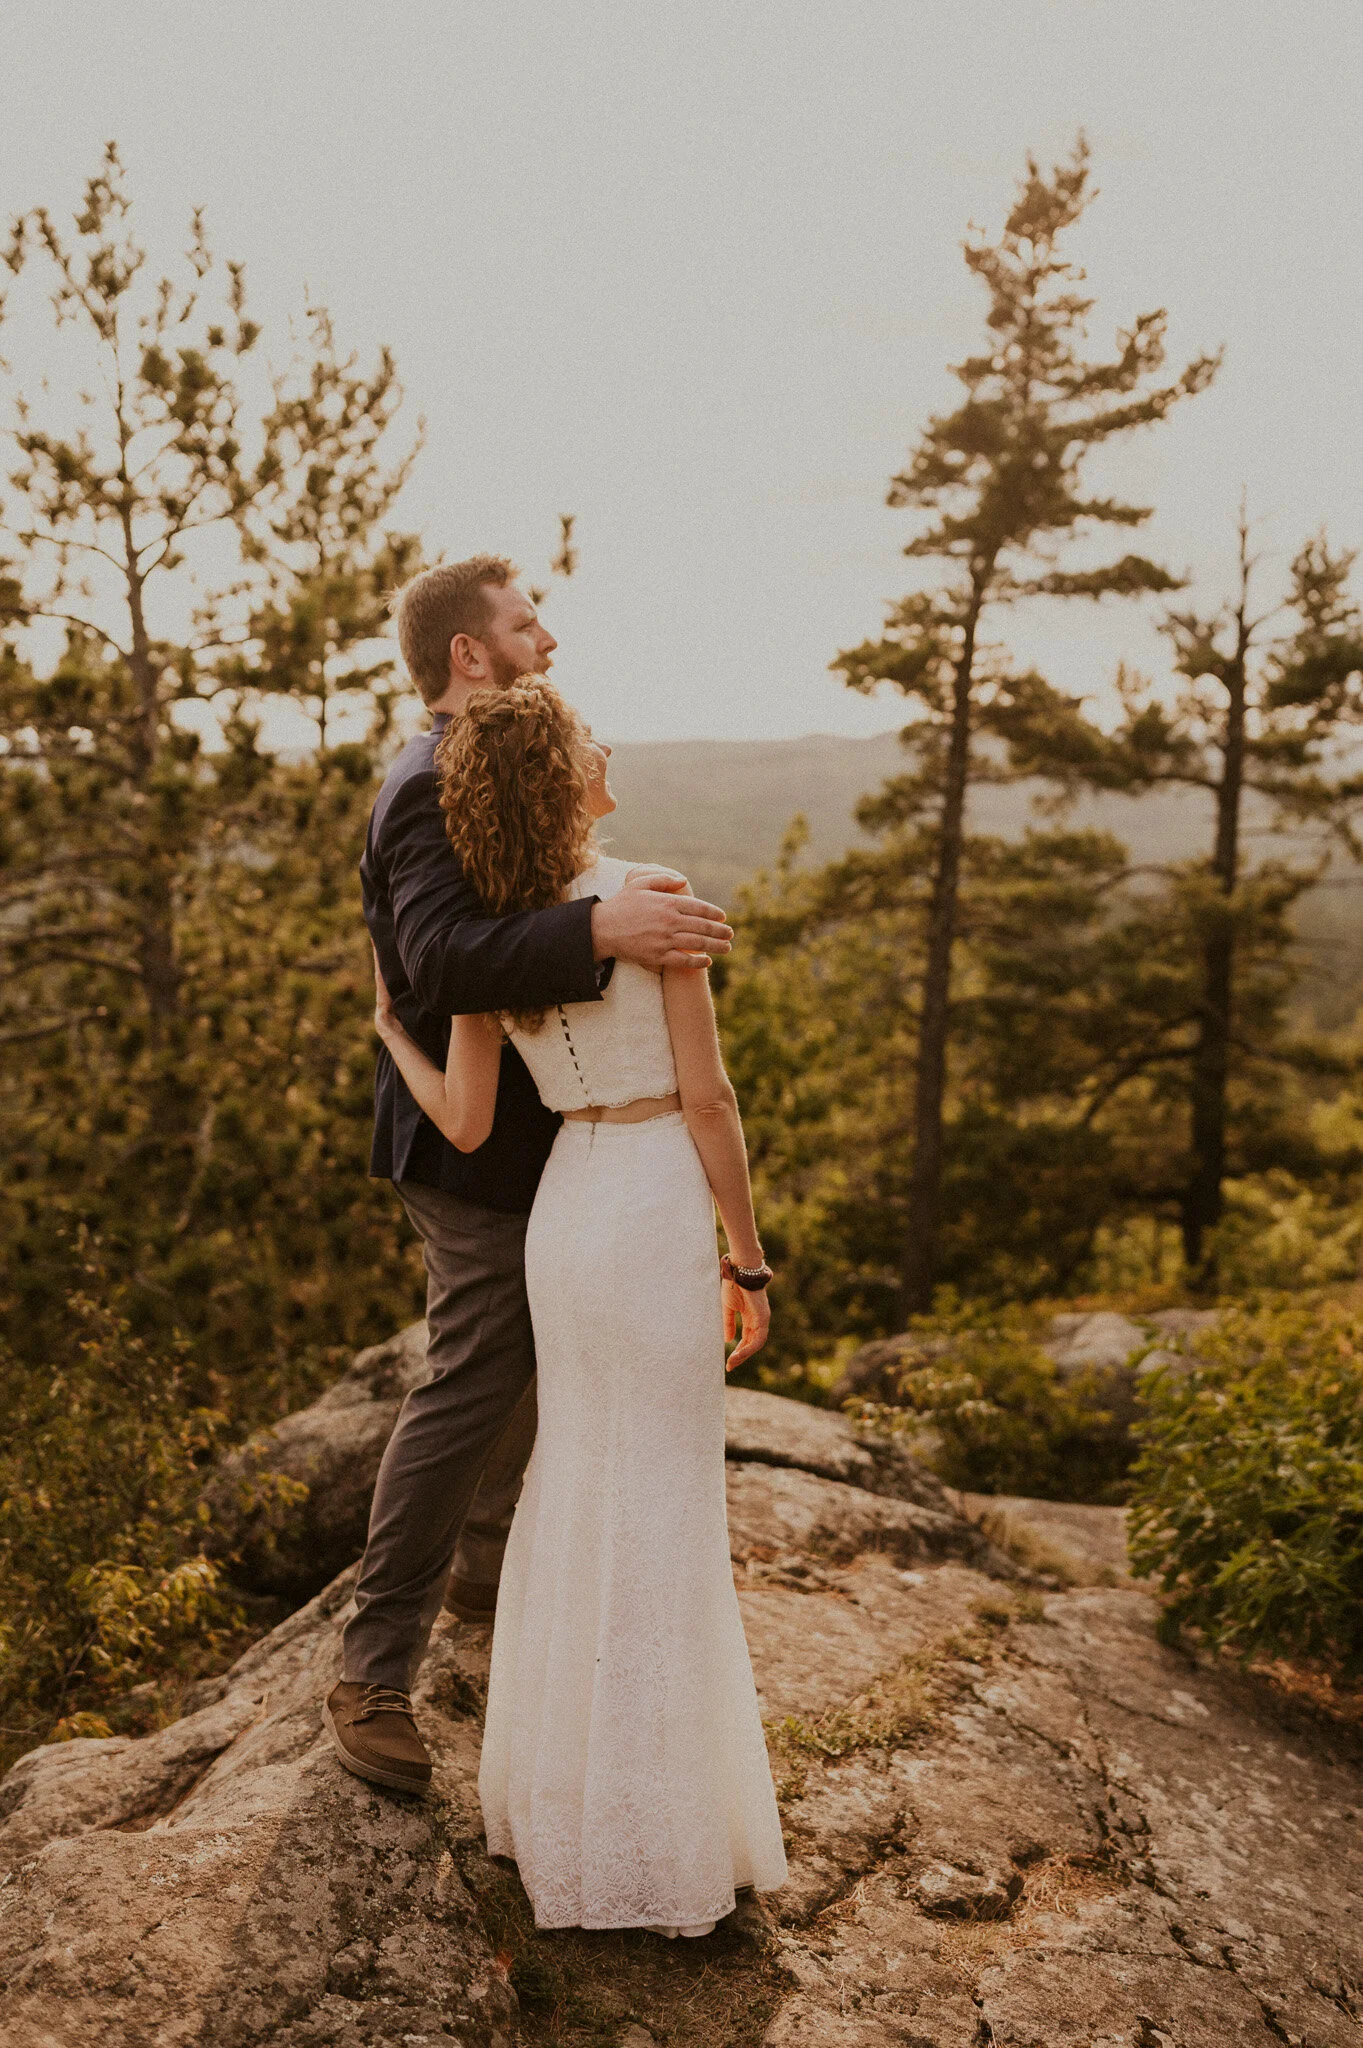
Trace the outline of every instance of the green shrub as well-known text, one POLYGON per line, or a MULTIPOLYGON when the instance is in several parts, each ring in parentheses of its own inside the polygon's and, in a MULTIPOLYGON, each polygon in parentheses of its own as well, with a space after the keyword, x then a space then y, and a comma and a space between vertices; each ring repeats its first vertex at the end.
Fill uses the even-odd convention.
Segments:
POLYGON ((1151 1376, 1133 1481, 1130 1539, 1133 1570, 1156 1575, 1167 1598, 1161 1632, 1170 1642, 1192 1629, 1207 1647, 1231 1649, 1241 1656, 1319 1661, 1348 1678, 1363 1672, 1363 1316, 1338 1306, 1275 1303, 1256 1309, 1227 1310, 1216 1329, 1198 1334, 1187 1371, 1171 1367, 1151 1376))
POLYGON ((72 1299, 68 1355, 44 1372, 0 1354, 4 1391, 0 1446, 0 1715, 5 1753, 11 1756, 56 1727, 57 1735, 108 1733, 100 1709, 150 1675, 161 1673, 191 1646, 201 1651, 231 1619, 215 1565, 202 1553, 201 1466, 210 1449, 221 1418, 184 1400, 185 1347, 152 1352, 111 1309, 79 1295, 72 1299))
POLYGON ((1063 1379, 1041 1345, 1038 1318, 1019 1308, 994 1309, 948 1302, 940 1313, 913 1319, 894 1401, 883 1403, 856 1402, 848 1405, 872 1429, 919 1440, 914 1445, 948 1484, 971 1491, 1064 1500, 1107 1501, 1120 1497, 1130 1453, 1126 1437, 1103 1402, 1103 1381, 1095 1372, 1063 1379))
POLYGON ((1216 1232, 1217 1271, 1226 1293, 1243 1295, 1268 1289, 1294 1292, 1352 1278, 1357 1271, 1363 1228, 1363 1212, 1347 1190, 1316 1188, 1278 1167, 1260 1175, 1230 1180, 1225 1184, 1225 1215, 1216 1232))

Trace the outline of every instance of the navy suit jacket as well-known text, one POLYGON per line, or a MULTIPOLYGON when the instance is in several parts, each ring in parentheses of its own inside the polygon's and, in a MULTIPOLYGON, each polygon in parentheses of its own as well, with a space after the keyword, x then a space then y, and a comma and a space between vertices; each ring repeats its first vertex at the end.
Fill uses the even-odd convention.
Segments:
MULTIPOLYGON (((411 1037, 443 1068, 453 1014, 522 1009, 599 999, 611 966, 594 963, 590 921, 594 897, 498 918, 488 915, 451 849, 438 801, 433 752, 449 717, 437 714, 432 732, 412 738, 391 767, 372 810, 361 871, 364 915, 398 1016, 411 1037)), ((371 1175, 440 1188, 486 1207, 511 1212, 528 1212, 561 1119, 542 1105, 533 1081, 514 1047, 504 1045, 492 1135, 475 1152, 460 1154, 420 1110, 384 1046, 378 1053, 371 1175)))

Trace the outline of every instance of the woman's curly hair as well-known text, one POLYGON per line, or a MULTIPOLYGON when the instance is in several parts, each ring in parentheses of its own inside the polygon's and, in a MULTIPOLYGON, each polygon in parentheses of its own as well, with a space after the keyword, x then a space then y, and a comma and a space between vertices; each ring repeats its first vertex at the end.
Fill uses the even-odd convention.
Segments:
MULTIPOLYGON (((449 839, 465 873, 490 914, 542 909, 564 900, 569 883, 589 864, 593 850, 582 722, 543 676, 526 674, 509 687, 475 691, 441 736, 435 755, 439 797, 449 839)), ((513 1021, 524 1029, 537 1030, 547 1013, 542 1010, 515 1014, 513 1021)))

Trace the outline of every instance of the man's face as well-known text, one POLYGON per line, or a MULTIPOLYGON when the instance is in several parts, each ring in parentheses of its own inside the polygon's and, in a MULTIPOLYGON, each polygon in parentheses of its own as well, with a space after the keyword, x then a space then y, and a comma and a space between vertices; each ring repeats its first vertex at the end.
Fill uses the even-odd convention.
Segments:
POLYGON ((540 621, 531 599, 514 584, 486 589, 489 611, 488 622, 478 638, 484 650, 494 686, 505 688, 525 674, 548 674, 557 642, 540 621))

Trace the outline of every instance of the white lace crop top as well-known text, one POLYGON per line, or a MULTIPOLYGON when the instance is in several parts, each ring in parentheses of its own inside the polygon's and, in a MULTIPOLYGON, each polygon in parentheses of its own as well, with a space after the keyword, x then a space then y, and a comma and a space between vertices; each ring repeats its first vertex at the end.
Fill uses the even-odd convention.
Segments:
MULTIPOLYGON (((560 1112, 587 1107, 617 1107, 639 1099, 664 1097, 677 1091, 677 1077, 664 1007, 661 976, 627 960, 617 960, 601 1001, 567 1003, 549 1011, 538 1031, 526 1032, 504 1019, 512 1043, 526 1064, 546 1106, 560 1112)), ((630 874, 652 864, 632 863, 602 855, 569 886, 569 899, 593 894, 604 900, 618 892, 630 874)))

